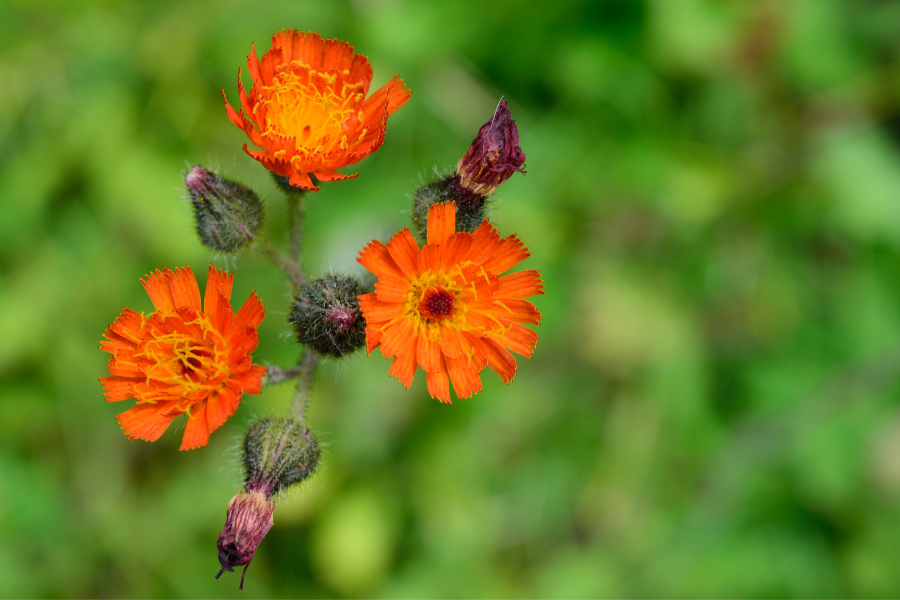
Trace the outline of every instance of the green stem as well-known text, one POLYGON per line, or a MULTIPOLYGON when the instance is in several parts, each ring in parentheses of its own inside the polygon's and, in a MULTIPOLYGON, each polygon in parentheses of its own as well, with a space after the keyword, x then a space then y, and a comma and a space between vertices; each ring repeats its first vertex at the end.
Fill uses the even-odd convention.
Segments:
POLYGON ((288 238, 290 258, 300 267, 300 256, 302 247, 305 212, 303 192, 286 193, 288 204, 288 238))
POLYGON ((312 382, 318 363, 318 356, 311 349, 307 348, 296 368, 298 371, 298 380, 296 389, 292 403, 292 414, 303 424, 309 399, 312 382))
POLYGON ((305 283, 306 278, 298 261, 294 261, 279 250, 267 239, 261 237, 256 239, 252 247, 256 251, 266 258, 278 268, 285 273, 295 287, 300 287, 305 283))

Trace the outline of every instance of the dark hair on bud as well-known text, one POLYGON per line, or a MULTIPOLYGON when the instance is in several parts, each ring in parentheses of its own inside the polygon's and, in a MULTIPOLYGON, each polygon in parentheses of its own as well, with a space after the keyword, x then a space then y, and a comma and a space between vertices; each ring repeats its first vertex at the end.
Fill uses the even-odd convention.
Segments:
POLYGON ((198 235, 204 245, 213 250, 225 252, 235 252, 251 244, 264 225, 265 217, 265 210, 262 202, 253 190, 210 171, 198 165, 194 165, 184 175, 186 184, 194 211, 195 221, 198 235))
POLYGON ((433 204, 454 201, 456 202, 456 232, 473 232, 487 216, 487 206, 490 202, 486 197, 462 186, 460 182, 460 175, 455 173, 437 181, 427 184, 416 191, 412 200, 412 215, 411 219, 413 232, 420 244, 425 244, 427 237, 427 221, 429 209, 433 204))
POLYGON ((302 286, 294 301, 288 320, 294 326, 298 341, 321 355, 340 358, 365 345, 365 320, 359 308, 358 296, 366 291, 357 279, 349 276, 330 275, 325 277, 314 279, 302 286))

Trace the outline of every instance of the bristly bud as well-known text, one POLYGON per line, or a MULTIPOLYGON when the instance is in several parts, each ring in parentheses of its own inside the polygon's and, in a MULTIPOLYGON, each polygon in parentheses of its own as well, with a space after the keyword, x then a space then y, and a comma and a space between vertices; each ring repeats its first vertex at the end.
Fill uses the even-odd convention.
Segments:
POLYGON ((244 565, 239 589, 243 589, 244 579, 246 572, 258 546, 273 524, 274 502, 267 499, 261 491, 238 492, 228 504, 224 529, 220 534, 217 544, 221 569, 216 576, 216 580, 226 571, 233 572, 235 567, 244 565))
POLYGON ((522 168, 527 157, 519 145, 519 136, 517 127, 512 118, 505 100, 501 100, 491 120, 481 127, 470 148, 457 165, 457 172, 460 176, 462 187, 486 197, 516 172, 526 173, 522 168))
POLYGON ((310 281, 302 286, 294 301, 288 320, 295 328, 299 342, 311 348, 319 354, 339 358, 348 354, 365 345, 365 320, 359 308, 358 296, 366 291, 357 279, 347 276, 330 275, 310 281))
POLYGON ((198 235, 204 245, 213 250, 227 252, 234 252, 246 247, 252 243, 264 224, 265 214, 263 204, 253 190, 227 179, 196 164, 184 175, 186 184, 194 210, 198 235))
POLYGON ((419 242, 424 244, 427 237, 427 220, 429 208, 436 203, 456 201, 456 232, 473 232, 487 216, 486 211, 488 200, 483 196, 461 186, 459 174, 453 174, 438 181, 427 184, 416 191, 412 200, 412 230, 419 242))
POLYGON ((226 570, 231 572, 238 566, 244 565, 240 586, 242 590, 246 571, 260 543, 273 524, 274 497, 288 488, 312 476, 316 469, 319 457, 318 439, 296 418, 271 416, 259 420, 251 426, 245 438, 243 455, 244 477, 244 490, 232 498, 227 509, 226 522, 217 542, 221 569, 216 576, 217 580, 226 570))
POLYGON ((488 197, 516 171, 526 173, 522 168, 526 157, 519 144, 518 130, 510 114, 506 101, 501 101, 490 121, 482 126, 467 152, 459 162, 455 173, 435 182, 430 183, 417 190, 412 199, 412 229, 420 243, 425 243, 427 236, 427 219, 429 208, 436 203, 456 201, 456 232, 473 232, 487 216, 488 197))
POLYGON ((270 416, 260 420, 251 426, 245 438, 243 458, 244 468, 244 481, 246 489, 260 491, 268 498, 310 477, 315 471, 319 457, 319 446, 316 437, 295 418, 270 416))

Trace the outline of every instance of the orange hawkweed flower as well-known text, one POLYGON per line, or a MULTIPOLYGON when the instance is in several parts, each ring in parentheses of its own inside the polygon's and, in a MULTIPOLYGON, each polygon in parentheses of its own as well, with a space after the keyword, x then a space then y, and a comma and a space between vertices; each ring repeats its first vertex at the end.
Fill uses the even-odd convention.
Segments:
POLYGON ((427 221, 427 245, 420 249, 408 228, 396 234, 386 246, 375 240, 362 251, 357 261, 378 277, 374 293, 359 296, 360 306, 367 323, 366 333, 368 354, 380 345, 383 356, 394 359, 390 371, 407 389, 411 384, 418 365, 425 370, 429 394, 443 402, 451 402, 449 387, 451 381, 458 397, 466 399, 483 388, 478 374, 488 365, 508 384, 514 376, 518 365, 509 350, 529 358, 539 337, 521 323, 539 325, 540 312, 524 298, 544 293, 539 271, 531 270, 499 276, 531 255, 515 235, 502 239, 486 219, 473 233, 455 232, 455 202, 431 205, 427 221))
POLYGON ((105 333, 101 349, 112 354, 109 364, 110 377, 101 378, 108 401, 112 402, 135 398, 137 405, 116 417, 129 439, 157 440, 176 416, 188 414, 181 451, 207 445, 210 433, 220 427, 238 409, 243 393, 260 394, 266 367, 252 364, 250 353, 258 346, 257 328, 264 318, 264 308, 254 291, 235 315, 230 302, 233 276, 210 265, 202 311, 198 283, 190 268, 157 271, 141 281, 157 311, 146 316, 126 308, 105 333))
POLYGON ((318 192, 309 175, 313 174, 319 181, 333 181, 357 177, 338 173, 334 169, 354 164, 378 149, 384 140, 388 116, 407 102, 411 95, 397 75, 366 99, 373 74, 371 66, 366 56, 354 52, 353 45, 334 39, 323 40, 318 33, 283 30, 273 36, 271 49, 259 60, 252 44, 247 66, 254 83, 248 96, 244 89, 239 68, 238 87, 243 114, 233 109, 222 91, 228 118, 246 133, 250 140, 264 151, 249 150, 246 143, 242 149, 276 175, 288 177, 290 185, 318 192))

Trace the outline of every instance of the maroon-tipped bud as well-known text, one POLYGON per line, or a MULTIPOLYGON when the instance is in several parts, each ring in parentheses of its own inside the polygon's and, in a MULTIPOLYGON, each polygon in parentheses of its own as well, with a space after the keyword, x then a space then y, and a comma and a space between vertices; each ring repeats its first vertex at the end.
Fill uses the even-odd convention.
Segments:
POLYGON ((265 494, 260 491, 255 490, 246 492, 240 492, 232 498, 227 508, 226 524, 218 539, 219 560, 222 568, 216 576, 216 580, 226 571, 233 572, 235 567, 244 565, 240 586, 242 590, 247 567, 252 560, 258 546, 273 524, 274 502, 267 500, 265 494))
POLYGON ((491 120, 481 127, 470 148, 456 166, 462 187, 486 197, 516 172, 526 173, 521 167, 525 164, 526 157, 519 144, 519 136, 517 127, 511 116, 506 101, 501 100, 491 120))
POLYGON ((240 184, 223 177, 196 164, 184 173, 185 183, 193 206, 197 231, 202 243, 212 250, 226 252, 235 252, 250 245, 261 230, 265 219, 265 209, 257 194, 252 190, 240 184))

